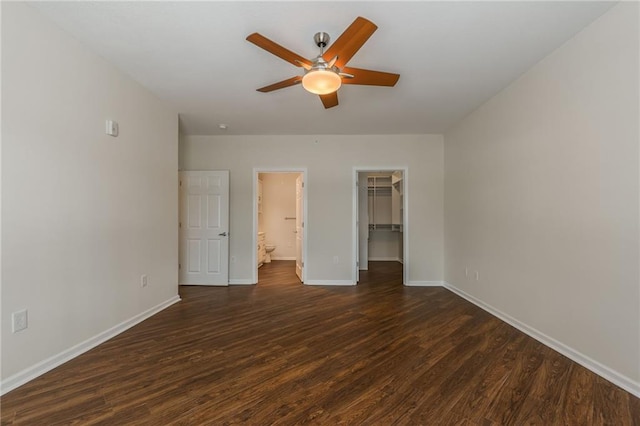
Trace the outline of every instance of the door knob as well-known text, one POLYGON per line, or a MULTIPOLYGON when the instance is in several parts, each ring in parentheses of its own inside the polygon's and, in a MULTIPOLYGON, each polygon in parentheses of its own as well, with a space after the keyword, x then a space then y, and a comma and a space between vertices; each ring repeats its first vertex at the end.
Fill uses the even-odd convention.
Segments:
POLYGON ((227 236, 227 232, 223 232, 221 233, 217 234, 220 236, 227 236))

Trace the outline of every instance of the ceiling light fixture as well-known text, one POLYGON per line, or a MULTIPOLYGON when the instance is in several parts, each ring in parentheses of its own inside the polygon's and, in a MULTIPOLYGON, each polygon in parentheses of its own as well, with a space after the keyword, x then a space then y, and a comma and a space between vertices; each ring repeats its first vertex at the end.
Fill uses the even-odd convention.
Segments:
POLYGON ((321 68, 322 69, 312 69, 303 76, 302 81, 302 87, 311 93, 319 95, 324 95, 332 93, 338 90, 341 86, 341 78, 334 70, 321 68))
POLYGON ((319 95, 324 95, 333 93, 341 87, 342 81, 339 71, 334 65, 337 59, 337 56, 328 63, 323 57, 324 50, 330 39, 328 33, 320 32, 314 35, 314 40, 316 44, 320 49, 320 54, 312 60, 311 66, 300 63, 300 65, 307 70, 302 78, 302 87, 311 93, 319 95))

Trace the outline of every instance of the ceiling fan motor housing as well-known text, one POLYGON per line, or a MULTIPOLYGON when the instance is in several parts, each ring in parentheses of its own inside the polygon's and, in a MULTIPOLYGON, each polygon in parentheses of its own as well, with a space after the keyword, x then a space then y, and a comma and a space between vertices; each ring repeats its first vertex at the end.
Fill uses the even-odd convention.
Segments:
POLYGON ((306 70, 306 72, 313 71, 321 69, 323 70, 327 70, 331 69, 328 62, 327 63, 321 55, 318 56, 312 60, 312 65, 309 70, 306 70))

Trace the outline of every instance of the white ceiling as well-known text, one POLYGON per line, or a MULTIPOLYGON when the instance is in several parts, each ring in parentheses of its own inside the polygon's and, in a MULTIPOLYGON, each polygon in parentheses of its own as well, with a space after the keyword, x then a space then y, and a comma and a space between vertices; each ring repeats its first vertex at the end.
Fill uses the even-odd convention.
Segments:
POLYGON ((180 115, 181 131, 186 134, 372 134, 441 133, 487 100, 613 5, 608 2, 316 2, 45 2, 32 4, 68 32, 170 104, 180 115), (402 74, 395 88, 347 85, 339 90, 340 106, 325 110, 318 97, 308 93, 299 85, 269 93, 259 93, 255 89, 302 73, 303 71, 244 40, 249 33, 257 32, 307 58, 313 58, 318 52, 313 42, 314 32, 325 31, 335 40, 358 15, 373 21, 379 28, 347 65, 402 74), (229 125, 225 131, 217 127, 221 122, 229 125))

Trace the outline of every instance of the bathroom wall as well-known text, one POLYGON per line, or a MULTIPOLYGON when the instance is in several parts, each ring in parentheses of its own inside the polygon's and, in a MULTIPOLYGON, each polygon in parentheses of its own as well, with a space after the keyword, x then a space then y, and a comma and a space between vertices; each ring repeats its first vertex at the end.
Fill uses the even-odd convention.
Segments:
POLYGON ((296 179, 300 173, 260 173, 259 176, 263 184, 262 221, 262 229, 266 234, 266 243, 276 245, 276 249, 271 255, 272 260, 295 260, 295 219, 285 219, 285 217, 296 218, 296 179))

